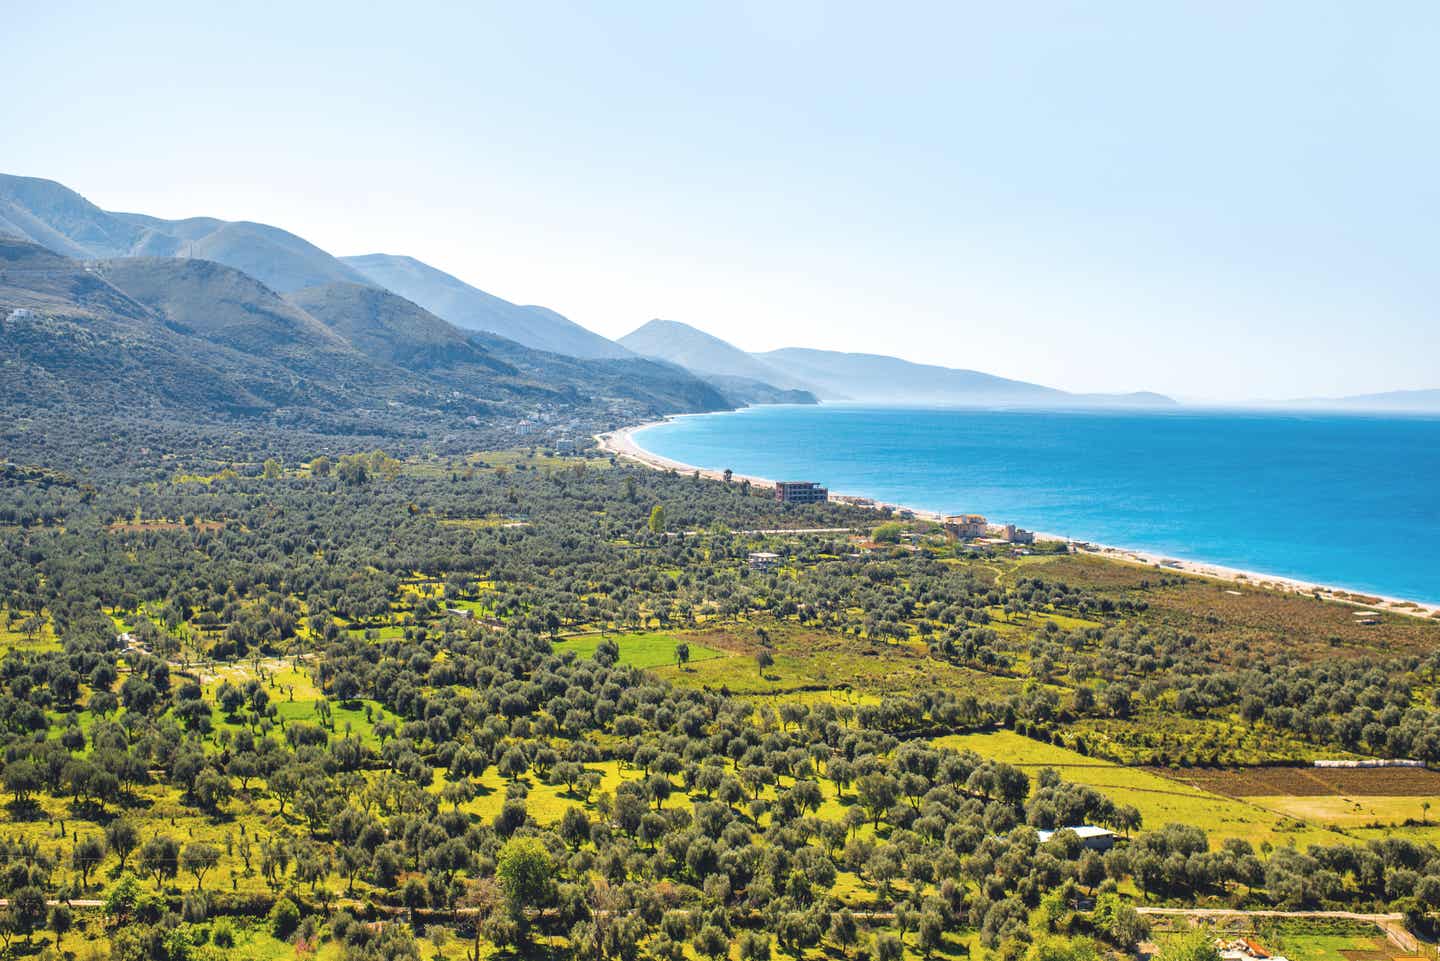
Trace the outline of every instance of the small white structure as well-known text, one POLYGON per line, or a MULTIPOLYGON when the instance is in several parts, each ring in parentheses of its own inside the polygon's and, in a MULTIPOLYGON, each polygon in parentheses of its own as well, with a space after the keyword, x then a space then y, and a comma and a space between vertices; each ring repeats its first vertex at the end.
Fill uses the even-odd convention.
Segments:
POLYGON ((1272 954, 1253 938, 1241 938, 1230 941, 1216 938, 1215 946, 1220 957, 1224 961, 1289 961, 1284 956, 1272 954))
POLYGON ((758 570, 763 571, 770 570, 777 566, 780 560, 779 555, 769 552, 751 552, 748 558, 749 565, 752 570, 758 570))
POLYGON ((1089 825, 1069 826, 1056 830, 1039 830, 1037 834, 1041 843, 1046 843, 1062 831, 1071 831, 1078 837, 1085 848, 1098 851, 1108 850, 1114 846, 1116 835, 1111 831, 1101 827, 1089 825))
POLYGON ((1351 760, 1315 760, 1313 766, 1317 768, 1425 768, 1425 761, 1410 759, 1383 759, 1367 758, 1351 760))

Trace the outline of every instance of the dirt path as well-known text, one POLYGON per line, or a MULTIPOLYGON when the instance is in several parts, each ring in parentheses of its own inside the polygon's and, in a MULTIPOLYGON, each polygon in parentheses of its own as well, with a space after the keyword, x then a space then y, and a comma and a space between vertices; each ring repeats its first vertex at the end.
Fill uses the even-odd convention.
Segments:
POLYGON ((1404 915, 1397 913, 1371 914, 1343 911, 1303 911, 1149 907, 1141 906, 1136 908, 1137 912, 1144 915, 1189 917, 1197 919, 1231 917, 1346 920, 1372 924, 1381 930, 1392 944, 1403 950, 1413 952, 1419 950, 1419 940, 1403 926, 1404 915))

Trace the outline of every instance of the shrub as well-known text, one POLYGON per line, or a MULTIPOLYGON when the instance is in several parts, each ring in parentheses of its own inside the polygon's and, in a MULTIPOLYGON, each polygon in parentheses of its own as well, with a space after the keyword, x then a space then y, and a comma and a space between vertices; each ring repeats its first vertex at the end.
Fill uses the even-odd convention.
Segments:
POLYGON ((269 914, 269 922, 271 930, 275 937, 283 940, 289 937, 299 925, 301 918, 300 910, 293 901, 288 898, 281 898, 276 901, 269 914))

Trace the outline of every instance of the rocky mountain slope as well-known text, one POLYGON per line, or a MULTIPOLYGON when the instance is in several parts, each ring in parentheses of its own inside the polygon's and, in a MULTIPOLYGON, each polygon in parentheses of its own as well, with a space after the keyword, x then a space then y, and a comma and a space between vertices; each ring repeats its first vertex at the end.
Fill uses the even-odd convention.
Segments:
POLYGON ((453 424, 494 422, 614 423, 676 412, 727 409, 732 400, 707 383, 671 366, 635 358, 591 361, 546 353, 496 337, 461 331, 391 293, 344 283, 297 291, 288 299, 233 267, 184 258, 125 258, 85 263, 25 241, 0 240, 0 389, 6 397, 5 414, 44 410, 196 421, 232 419, 304 424, 317 430, 414 433, 453 424))

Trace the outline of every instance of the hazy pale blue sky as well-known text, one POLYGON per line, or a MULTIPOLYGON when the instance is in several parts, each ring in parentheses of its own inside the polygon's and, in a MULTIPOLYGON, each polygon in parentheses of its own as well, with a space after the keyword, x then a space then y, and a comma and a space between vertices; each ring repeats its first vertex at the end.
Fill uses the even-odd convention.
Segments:
POLYGON ((513 301, 544 303, 612 337, 656 316, 688 321, 751 350, 800 345, 890 353, 1083 390, 1156 389, 1187 397, 1245 399, 1440 386, 1440 272, 1435 268, 1440 160, 1440 8, 1431 3, 876 3, 370 4, 366 3, 0 3, 6 50, 0 171, 56 178, 109 209, 258 220, 287 227, 335 253, 406 252, 513 301))

